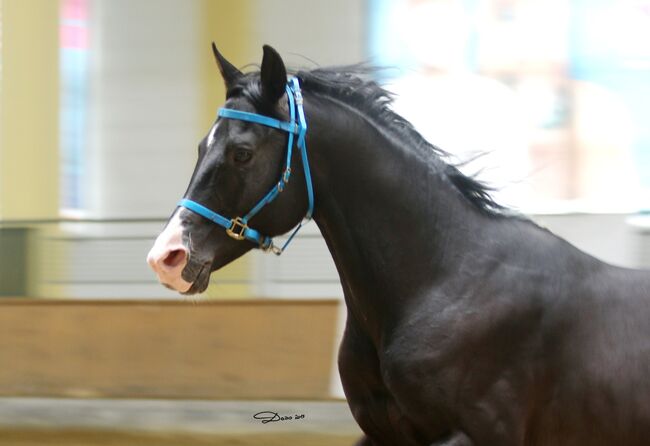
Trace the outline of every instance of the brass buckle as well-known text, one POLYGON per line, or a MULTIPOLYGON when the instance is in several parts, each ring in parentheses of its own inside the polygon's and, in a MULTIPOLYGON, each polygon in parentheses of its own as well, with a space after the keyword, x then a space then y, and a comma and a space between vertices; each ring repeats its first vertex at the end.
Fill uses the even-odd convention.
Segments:
POLYGON ((245 232, 248 227, 246 223, 242 219, 241 217, 237 217, 231 220, 231 226, 226 229, 226 233, 232 238, 236 240, 240 241, 245 239, 245 232))

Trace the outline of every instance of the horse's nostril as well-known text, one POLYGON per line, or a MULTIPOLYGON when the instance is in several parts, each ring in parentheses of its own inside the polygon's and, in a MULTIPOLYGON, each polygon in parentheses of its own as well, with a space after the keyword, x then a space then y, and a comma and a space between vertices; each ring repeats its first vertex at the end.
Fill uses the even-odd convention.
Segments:
POLYGON ((186 259, 187 255, 186 251, 181 249, 170 251, 163 261, 164 265, 170 268, 174 268, 182 264, 186 259))

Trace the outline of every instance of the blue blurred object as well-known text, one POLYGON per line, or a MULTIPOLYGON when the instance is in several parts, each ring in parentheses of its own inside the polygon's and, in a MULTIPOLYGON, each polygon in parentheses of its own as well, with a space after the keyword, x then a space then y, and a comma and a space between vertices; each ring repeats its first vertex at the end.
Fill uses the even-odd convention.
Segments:
POLYGON ((590 0, 572 0, 572 7, 570 71, 573 78, 588 81, 602 86, 618 95, 630 112, 635 128, 633 145, 636 165, 638 169, 645 200, 641 205, 650 211, 650 148, 650 1, 590 0))

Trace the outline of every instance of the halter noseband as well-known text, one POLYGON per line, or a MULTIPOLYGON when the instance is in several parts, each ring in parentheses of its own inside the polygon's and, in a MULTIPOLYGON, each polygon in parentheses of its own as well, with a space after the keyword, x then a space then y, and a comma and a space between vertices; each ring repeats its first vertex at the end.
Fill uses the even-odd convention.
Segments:
POLYGON ((192 200, 185 198, 179 201, 178 205, 198 214, 224 228, 229 236, 236 240, 247 240, 254 243, 262 250, 280 255, 291 241, 303 224, 311 219, 314 207, 313 189, 306 149, 305 137, 307 129, 307 125, 302 105, 303 101, 298 78, 292 77, 285 87, 288 99, 290 121, 283 121, 263 115, 225 108, 220 108, 218 112, 219 117, 256 123, 288 132, 288 140, 285 165, 278 182, 244 217, 237 217, 229 219, 192 200), (294 135, 297 135, 297 145, 300 150, 305 177, 308 199, 308 209, 303 221, 299 223, 281 248, 275 246, 271 237, 262 234, 248 226, 248 222, 265 206, 274 200, 284 189, 289 180, 291 173, 291 165, 294 140, 294 135))

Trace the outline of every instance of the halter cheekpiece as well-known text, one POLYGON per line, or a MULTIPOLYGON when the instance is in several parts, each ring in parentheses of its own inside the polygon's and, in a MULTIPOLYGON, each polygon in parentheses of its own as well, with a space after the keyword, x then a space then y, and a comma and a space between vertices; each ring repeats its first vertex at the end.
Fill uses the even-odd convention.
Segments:
POLYGON ((218 117, 256 123, 284 131, 288 133, 288 138, 285 164, 277 184, 243 217, 227 218, 190 199, 184 198, 178 202, 178 205, 198 214, 224 228, 229 236, 236 240, 247 240, 255 244, 257 248, 280 255, 291 241, 303 224, 311 219, 314 207, 314 200, 311 176, 307 156, 305 138, 307 126, 303 108, 303 101, 298 78, 292 77, 285 87, 287 95, 290 121, 284 121, 258 114, 226 108, 219 108, 218 117), (303 221, 299 223, 281 248, 274 245, 273 239, 248 226, 248 222, 265 206, 274 200, 284 189, 289 180, 291 173, 291 165, 294 142, 294 137, 297 137, 297 145, 301 153, 302 164, 305 176, 308 199, 308 209, 303 221))

